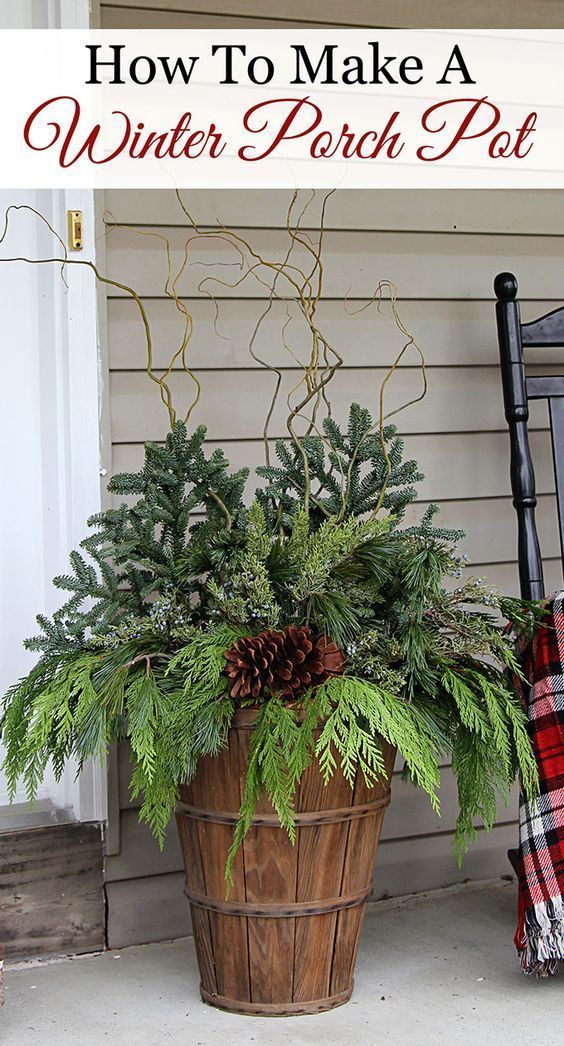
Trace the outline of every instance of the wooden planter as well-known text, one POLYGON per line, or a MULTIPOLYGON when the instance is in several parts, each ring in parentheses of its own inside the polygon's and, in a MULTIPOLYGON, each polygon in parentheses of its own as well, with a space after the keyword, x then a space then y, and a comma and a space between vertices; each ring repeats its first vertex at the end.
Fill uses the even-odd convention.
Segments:
MULTIPOLYGON (((317 1013, 345 1003, 352 994, 354 968, 367 897, 371 889, 374 858, 390 789, 389 780, 369 789, 359 775, 353 791, 338 771, 325 788, 316 763, 304 773, 297 798, 297 839, 294 847, 269 804, 263 804, 233 864, 233 887, 226 902, 224 868, 241 800, 250 732, 257 713, 244 709, 236 713, 228 747, 217 756, 203 759, 191 784, 182 787, 177 819, 186 872, 186 894, 190 902, 194 935, 201 978, 201 995, 206 1003, 234 1012, 266 1016, 317 1013)), ((383 751, 389 777, 392 771, 396 751, 383 741, 383 751)))

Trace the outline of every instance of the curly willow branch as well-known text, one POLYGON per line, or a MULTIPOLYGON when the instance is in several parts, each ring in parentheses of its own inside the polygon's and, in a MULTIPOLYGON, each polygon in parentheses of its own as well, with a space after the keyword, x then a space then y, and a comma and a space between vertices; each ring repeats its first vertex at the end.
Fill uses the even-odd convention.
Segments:
MULTIPOLYGON (((197 389, 184 420, 188 421, 201 396, 201 384, 188 363, 187 356, 194 329, 193 318, 178 292, 178 282, 188 266, 193 242, 205 239, 222 242, 235 252, 240 275, 233 283, 214 276, 206 276, 198 283, 198 291, 211 299, 215 309, 214 329, 217 334, 218 300, 208 288, 209 283, 235 290, 250 277, 268 292, 266 304, 253 328, 248 346, 250 357, 276 378, 262 433, 266 461, 269 465, 269 429, 281 388, 282 368, 273 365, 259 355, 256 344, 261 328, 275 301, 283 303, 286 316, 281 332, 282 345, 301 372, 301 377, 287 394, 287 430, 302 459, 304 474, 304 505, 307 511, 311 502, 318 504, 311 490, 309 462, 303 441, 294 425, 299 418, 306 423, 306 437, 314 431, 333 452, 332 443, 317 424, 317 414, 323 401, 329 415, 332 411, 326 388, 345 361, 318 325, 315 315, 322 296, 324 275, 323 250, 327 204, 335 189, 324 195, 321 207, 317 240, 313 240, 302 228, 302 222, 316 194, 314 189, 294 219, 299 192, 294 190, 287 210, 285 228, 290 241, 282 261, 266 259, 243 236, 219 223, 216 228, 200 228, 189 211, 177 189, 178 202, 193 231, 185 241, 179 266, 173 273, 171 241, 163 234, 113 222, 109 229, 124 228, 138 235, 150 236, 164 243, 166 262, 165 294, 184 318, 182 337, 161 376, 154 369, 151 330, 143 302, 133 287, 102 274, 91 260, 68 258, 66 245, 44 216, 29 205, 12 206, 6 211, 0 244, 7 235, 11 210, 29 210, 44 223, 60 245, 64 256, 35 259, 24 257, 4 258, 0 260, 33 264, 60 264, 62 279, 67 265, 78 265, 89 268, 100 283, 121 290, 134 300, 142 321, 146 344, 146 374, 159 388, 160 397, 167 410, 171 429, 177 417, 168 380, 178 361, 197 389), (294 318, 291 305, 296 306, 309 332, 310 346, 307 360, 303 363, 287 340, 287 331, 294 318), (311 261, 308 267, 294 263, 293 255, 298 246, 311 261)), ((370 299, 357 310, 349 310, 345 295, 345 310, 350 314, 359 313, 375 304, 380 312, 384 292, 388 292, 393 321, 406 341, 384 376, 379 393, 378 429, 386 468, 385 478, 374 513, 381 509, 391 474, 391 464, 385 443, 384 433, 385 421, 423 398, 427 390, 426 364, 422 351, 402 321, 397 308, 397 289, 389 280, 379 282, 370 299), (384 407, 387 386, 409 348, 416 349, 420 362, 423 382, 421 394, 386 414, 384 407)), ((373 426, 363 436, 344 475, 338 454, 333 453, 341 478, 341 519, 345 512, 353 468, 363 443, 373 431, 373 426)))
POLYGON ((294 192, 287 212, 286 229, 291 241, 283 261, 277 262, 265 258, 242 236, 224 226, 210 231, 199 228, 177 189, 176 194, 180 207, 197 235, 203 238, 216 238, 233 247, 244 261, 242 275, 231 283, 216 276, 206 277, 199 284, 200 293, 208 293, 207 284, 212 282, 217 286, 232 290, 240 287, 250 276, 268 291, 268 302, 252 333, 249 348, 250 357, 275 375, 275 387, 263 428, 263 439, 267 464, 269 460, 268 430, 281 387, 281 371, 260 357, 254 347, 262 323, 270 311, 274 300, 285 302, 287 319, 282 331, 282 343, 296 362, 298 358, 286 341, 286 329, 290 320, 288 306, 290 301, 296 304, 310 332, 311 348, 307 363, 301 364, 302 378, 289 393, 288 406, 287 429, 302 458, 305 480, 304 501, 306 510, 309 506, 310 494, 309 462, 303 444, 294 427, 294 422, 312 402, 312 414, 308 421, 308 432, 313 431, 317 409, 326 387, 336 371, 343 363, 343 358, 323 334, 315 322, 315 312, 322 293, 323 267, 321 253, 326 204, 330 194, 325 197, 322 208, 319 239, 316 247, 309 240, 299 235, 300 223, 315 193, 302 209, 295 225, 292 225, 292 215, 298 194, 294 192), (314 260, 309 272, 290 262, 293 250, 299 243, 314 260), (304 384, 307 394, 292 408, 291 399, 304 384), (279 280, 285 281, 288 286, 285 293, 277 289, 279 280), (322 350, 323 370, 319 376, 320 346, 322 350), (270 283, 262 274, 262 269, 271 274, 270 283), (331 354, 334 361, 328 362, 331 354))
MULTIPOLYGON (((376 303, 379 312, 384 291, 389 291, 392 316, 397 328, 406 339, 400 351, 391 364, 380 386, 379 395, 378 429, 380 442, 386 470, 385 477, 373 515, 376 515, 382 506, 391 476, 391 462, 387 451, 384 433, 385 421, 425 398, 428 388, 427 370, 424 354, 412 335, 404 325, 397 308, 397 287, 388 280, 381 280, 377 286, 370 299, 358 309, 350 310, 345 296, 345 310, 348 315, 356 315, 366 310, 376 303), (405 402, 391 412, 385 413, 384 404, 386 388, 406 353, 411 347, 415 350, 419 358, 422 377, 422 389, 419 395, 405 402)), ((354 464, 363 443, 375 431, 373 427, 367 430, 357 447, 349 465, 347 480, 350 481, 354 464)))
MULTIPOLYGON (((155 375, 161 389, 161 399, 172 406, 172 393, 167 381, 174 369, 176 363, 180 359, 181 368, 195 385, 196 389, 195 395, 184 416, 184 422, 188 423, 191 415, 201 398, 201 383, 187 363, 187 353, 194 329, 193 319, 185 303, 179 296, 177 290, 177 283, 184 270, 187 260, 187 254, 173 278, 171 255, 172 249, 170 240, 161 233, 138 228, 134 226, 115 222, 111 214, 107 212, 112 222, 106 222, 108 231, 115 229, 125 229, 137 235, 156 238, 164 244, 165 250, 167 272, 164 288, 165 295, 174 301, 175 307, 184 318, 182 339, 179 346, 175 349, 165 370, 160 376, 155 375)), ((176 419, 176 411, 172 408, 171 426, 176 419)))

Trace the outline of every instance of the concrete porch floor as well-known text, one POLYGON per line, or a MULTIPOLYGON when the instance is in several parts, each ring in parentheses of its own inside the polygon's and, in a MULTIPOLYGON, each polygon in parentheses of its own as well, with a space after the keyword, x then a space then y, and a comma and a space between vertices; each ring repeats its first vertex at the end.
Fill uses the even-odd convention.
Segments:
POLYGON ((322 1043, 326 1046, 428 1046, 502 1042, 515 1046, 562 1046, 563 972, 548 982, 527 978, 520 973, 512 943, 515 915, 515 883, 501 881, 463 886, 374 905, 368 913, 362 937, 353 998, 347 1006, 316 1016, 270 1019, 235 1016, 204 1006, 199 1000, 197 970, 192 939, 129 948, 100 955, 8 967, 6 974, 6 1004, 0 1012, 0 1041, 3 1046, 102 1046, 110 1042, 123 1046, 210 1046, 219 1042, 224 1046, 291 1044, 297 1046, 322 1043))

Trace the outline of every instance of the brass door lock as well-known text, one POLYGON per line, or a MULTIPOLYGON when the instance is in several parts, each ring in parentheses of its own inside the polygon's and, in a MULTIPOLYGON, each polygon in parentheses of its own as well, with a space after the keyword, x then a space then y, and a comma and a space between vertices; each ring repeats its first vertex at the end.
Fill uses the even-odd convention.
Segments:
POLYGON ((70 250, 75 251, 83 250, 83 230, 82 211, 78 210, 68 210, 68 245, 70 250))

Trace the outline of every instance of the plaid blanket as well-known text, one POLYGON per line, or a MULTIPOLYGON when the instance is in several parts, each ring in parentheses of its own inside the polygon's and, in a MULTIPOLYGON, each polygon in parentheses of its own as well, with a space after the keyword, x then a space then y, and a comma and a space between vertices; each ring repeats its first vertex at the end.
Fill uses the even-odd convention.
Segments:
POLYGON ((537 761, 540 783, 540 794, 532 803, 520 796, 520 840, 518 924, 515 939, 523 971, 543 977, 551 976, 556 972, 559 961, 564 961, 564 593, 559 593, 548 602, 546 618, 523 654, 525 673, 531 685, 521 694, 529 721, 529 733, 537 761))

